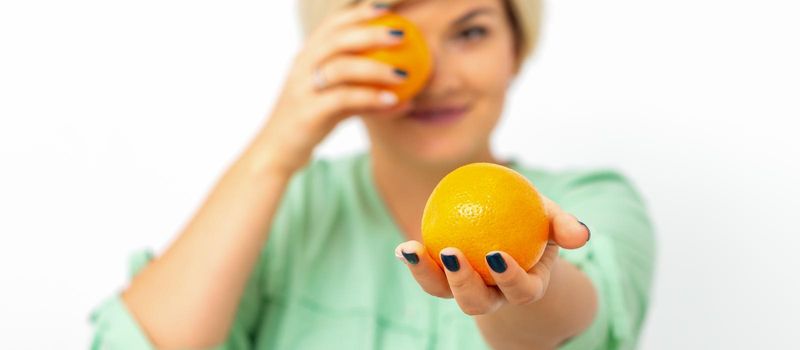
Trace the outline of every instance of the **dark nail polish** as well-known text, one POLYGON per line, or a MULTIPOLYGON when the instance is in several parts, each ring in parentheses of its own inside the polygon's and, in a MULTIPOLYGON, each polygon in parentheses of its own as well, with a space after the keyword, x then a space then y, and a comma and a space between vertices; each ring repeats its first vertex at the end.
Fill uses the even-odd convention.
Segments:
POLYGON ((587 225, 580 221, 578 221, 579 223, 585 227, 586 227, 586 228, 588 232, 587 243, 590 240, 591 236, 591 231, 587 225))
POLYGON ((456 256, 454 255, 449 255, 441 254, 441 259, 443 263, 447 269, 448 270, 452 272, 456 272, 460 269, 460 265, 458 260, 456 256))
POLYGON ((395 75, 396 75, 403 78, 407 78, 408 76, 408 72, 405 70, 399 68, 395 68, 394 71, 395 75))
POLYGON ((494 253, 486 256, 486 260, 492 270, 498 273, 504 273, 507 269, 507 265, 500 253, 494 253))
POLYGON ((387 3, 374 3, 373 6, 374 9, 379 10, 387 9, 391 7, 391 5, 387 3))
POLYGON ((389 32, 389 34, 393 36, 398 38, 402 38, 404 36, 404 32, 403 30, 395 29, 391 29, 389 32))
POLYGON ((412 253, 401 252, 403 256, 410 264, 415 265, 419 263, 419 258, 417 254, 412 252, 412 253))

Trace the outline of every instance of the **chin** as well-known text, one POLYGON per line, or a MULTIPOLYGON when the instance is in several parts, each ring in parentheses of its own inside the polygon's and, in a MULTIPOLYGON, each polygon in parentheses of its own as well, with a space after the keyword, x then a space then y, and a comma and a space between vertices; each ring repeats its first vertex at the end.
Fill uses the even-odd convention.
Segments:
POLYGON ((485 158, 491 131, 495 123, 495 119, 479 118, 483 113, 477 113, 473 110, 467 110, 472 113, 466 113, 458 118, 444 122, 434 122, 422 123, 407 117, 391 118, 371 118, 364 120, 370 135, 371 143, 387 152, 397 159, 425 168, 454 169, 460 166, 485 158))
POLYGON ((479 148, 477 144, 471 144, 464 141, 469 138, 465 137, 459 140, 448 140, 444 139, 415 142, 412 140, 401 149, 402 155, 425 167, 444 167, 453 169, 459 166, 469 163, 476 158, 479 148))

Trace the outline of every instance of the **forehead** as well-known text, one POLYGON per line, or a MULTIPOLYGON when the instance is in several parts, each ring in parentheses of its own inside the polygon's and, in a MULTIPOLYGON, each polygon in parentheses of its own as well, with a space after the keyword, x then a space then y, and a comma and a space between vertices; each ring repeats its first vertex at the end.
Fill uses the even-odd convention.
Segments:
POLYGON ((419 25, 431 29, 437 27, 445 27, 452 24, 463 16, 475 10, 482 9, 481 14, 491 17, 501 18, 504 11, 504 0, 406 0, 400 2, 393 7, 393 11, 405 16, 415 22, 419 25))

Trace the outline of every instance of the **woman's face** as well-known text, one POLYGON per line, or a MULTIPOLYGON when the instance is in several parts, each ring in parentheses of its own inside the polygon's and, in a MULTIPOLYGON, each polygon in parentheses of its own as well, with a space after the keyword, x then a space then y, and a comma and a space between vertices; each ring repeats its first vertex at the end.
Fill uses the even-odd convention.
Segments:
POLYGON ((434 66, 432 76, 423 90, 412 102, 412 108, 406 112, 389 115, 371 115, 364 119, 373 147, 377 147, 380 152, 404 159, 427 164, 460 163, 485 156, 488 149, 490 135, 502 113, 506 92, 515 74, 516 62, 513 31, 506 12, 503 0, 409 0, 397 6, 394 11, 416 23, 425 36, 434 59, 434 66))

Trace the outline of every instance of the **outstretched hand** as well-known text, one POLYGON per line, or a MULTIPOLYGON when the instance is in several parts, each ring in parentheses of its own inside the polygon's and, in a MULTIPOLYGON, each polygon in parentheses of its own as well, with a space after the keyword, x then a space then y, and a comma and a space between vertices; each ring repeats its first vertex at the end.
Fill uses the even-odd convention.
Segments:
POLYGON ((570 214, 562 210, 554 201, 542 196, 550 227, 550 236, 548 244, 541 258, 530 270, 526 271, 507 253, 499 251, 487 253, 485 262, 498 286, 486 285, 484 281, 470 264, 461 251, 454 247, 449 247, 437 252, 428 252, 423 244, 417 241, 408 241, 400 244, 395 250, 395 254, 400 260, 405 262, 415 279, 428 294, 443 298, 455 298, 462 311, 469 315, 482 315, 492 313, 505 304, 524 305, 536 302, 545 295, 558 255, 559 248, 574 249, 582 247, 590 238, 590 229, 570 214), (434 258, 441 259, 445 269, 439 267, 434 258))

